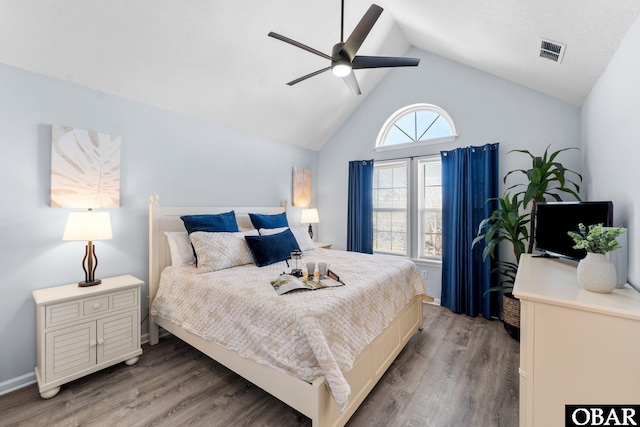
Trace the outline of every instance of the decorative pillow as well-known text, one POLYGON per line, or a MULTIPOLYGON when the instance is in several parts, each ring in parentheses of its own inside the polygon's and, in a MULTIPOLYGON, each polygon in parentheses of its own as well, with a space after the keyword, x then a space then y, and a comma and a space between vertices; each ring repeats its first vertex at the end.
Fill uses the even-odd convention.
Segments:
POLYGON ((269 229, 287 227, 289 226, 286 215, 286 212, 282 212, 284 213, 271 215, 267 214, 254 214, 250 213, 248 214, 252 223, 256 229, 262 229, 260 228, 269 229))
POLYGON ((283 230, 283 232, 271 235, 259 236, 246 236, 245 238, 255 262, 258 267, 269 265, 290 258, 291 252, 300 250, 297 242, 290 229, 283 230))
MULTIPOLYGON (((304 251, 312 250, 316 249, 315 245, 308 232, 308 225, 301 224, 290 228, 301 250, 304 251)), ((263 229, 265 228, 259 230, 260 235, 271 235, 279 233, 287 229, 285 226, 281 228, 269 229, 263 229)))
POLYGON ((308 229, 308 225, 303 224, 296 226, 292 227, 291 230, 299 245, 302 251, 312 250, 317 249, 314 242, 309 234, 308 229))
POLYGON ((252 263, 253 259, 244 237, 253 236, 258 236, 258 230, 249 230, 251 231, 233 233, 231 232, 207 232, 197 231, 190 234, 189 237, 197 255, 197 273, 204 273, 252 263))
POLYGON ((204 232, 239 232, 234 211, 224 213, 216 214, 190 215, 181 216, 188 234, 199 231, 204 232))
POLYGON ((174 232, 169 232, 165 231, 171 255, 171 266, 178 266, 188 264, 193 264, 196 262, 192 246, 186 231, 174 232))
POLYGON ((259 229, 259 233, 261 236, 272 235, 280 233, 290 228, 288 227, 280 227, 278 228, 273 228, 269 229, 267 228, 263 228, 259 229))

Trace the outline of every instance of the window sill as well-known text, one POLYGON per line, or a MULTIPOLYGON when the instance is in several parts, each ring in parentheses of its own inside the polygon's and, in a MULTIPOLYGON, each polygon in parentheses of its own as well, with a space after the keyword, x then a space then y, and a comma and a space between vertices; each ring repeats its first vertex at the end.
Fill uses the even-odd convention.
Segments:
POLYGON ((439 259, 428 259, 421 258, 417 259, 410 259, 417 265, 435 268, 442 268, 442 261, 439 259))
POLYGON ((374 149, 377 152, 382 152, 386 151, 406 149, 444 143, 451 142, 455 141, 458 135, 452 135, 420 141, 411 142, 399 144, 375 146, 374 149))
POLYGON ((388 255, 406 259, 411 260, 414 264, 426 267, 438 268, 442 268, 442 263, 441 259, 414 258, 411 258, 405 255, 393 254, 395 253, 380 251, 374 251, 374 254, 388 255))

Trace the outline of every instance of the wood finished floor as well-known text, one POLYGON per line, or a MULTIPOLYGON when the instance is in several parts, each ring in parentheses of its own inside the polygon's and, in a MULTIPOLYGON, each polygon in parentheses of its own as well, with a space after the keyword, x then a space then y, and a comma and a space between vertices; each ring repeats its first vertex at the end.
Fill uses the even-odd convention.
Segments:
MULTIPOLYGON (((310 420, 178 339, 171 336, 162 339, 158 346, 143 346, 144 353, 136 365, 129 367, 122 363, 65 385, 56 397, 46 400, 40 398, 35 384, 0 397, 0 426, 271 426, 311 426, 310 420)), ((417 427, 464 426, 501 426, 512 427, 518 425, 518 383, 519 345, 506 332, 500 322, 454 314, 442 307, 424 305, 424 329, 415 335, 349 422, 347 426, 413 426, 417 427)))

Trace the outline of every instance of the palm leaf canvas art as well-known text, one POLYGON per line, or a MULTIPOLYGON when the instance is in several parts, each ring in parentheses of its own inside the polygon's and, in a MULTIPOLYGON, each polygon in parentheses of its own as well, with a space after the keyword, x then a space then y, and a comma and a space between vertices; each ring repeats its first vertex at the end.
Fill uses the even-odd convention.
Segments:
POLYGON ((51 207, 93 208, 106 208, 119 207, 120 161, 120 154, 121 138, 115 136, 57 125, 52 125, 51 134, 52 141, 51 172, 51 207))
POLYGON ((310 207, 312 200, 312 185, 311 170, 297 167, 293 167, 293 199, 292 206, 297 207, 310 207))

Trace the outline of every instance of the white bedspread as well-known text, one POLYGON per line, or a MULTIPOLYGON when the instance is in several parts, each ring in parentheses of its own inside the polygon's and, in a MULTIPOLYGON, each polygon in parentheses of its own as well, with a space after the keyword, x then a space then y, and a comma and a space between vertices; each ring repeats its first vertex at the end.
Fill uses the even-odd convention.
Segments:
POLYGON ((260 269, 252 264, 198 275, 194 266, 169 267, 163 272, 158 292, 150 313, 167 319, 204 338, 215 342, 259 363, 270 366, 310 382, 320 376, 324 376, 341 411, 347 405, 350 389, 342 373, 350 371, 356 357, 414 296, 426 292, 425 284, 411 261, 390 256, 364 254, 332 250, 318 249, 303 253, 302 260, 298 260, 298 267, 302 269, 307 261, 328 262, 346 286, 316 290, 298 290, 279 296, 269 283, 284 271, 290 272, 284 261, 260 269))

